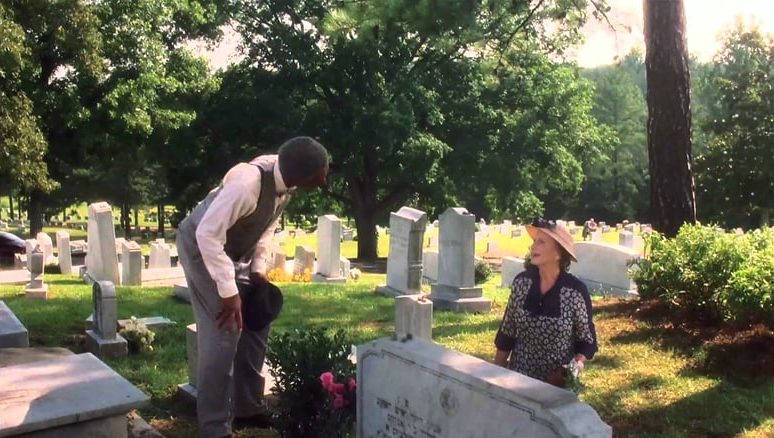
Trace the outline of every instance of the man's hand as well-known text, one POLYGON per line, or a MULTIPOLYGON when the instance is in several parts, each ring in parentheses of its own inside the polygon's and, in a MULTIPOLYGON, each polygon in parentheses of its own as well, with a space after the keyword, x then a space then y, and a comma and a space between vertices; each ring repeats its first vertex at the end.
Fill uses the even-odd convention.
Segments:
POLYGON ((228 333, 230 330, 232 321, 235 322, 237 330, 241 331, 243 326, 241 307, 241 300, 238 294, 237 294, 230 297, 221 299, 222 303, 222 308, 216 317, 216 320, 218 324, 218 328, 221 329, 225 326, 228 333))
POLYGON ((251 272, 249 277, 252 284, 258 286, 263 286, 269 283, 269 281, 264 274, 263 274, 259 272, 251 272))

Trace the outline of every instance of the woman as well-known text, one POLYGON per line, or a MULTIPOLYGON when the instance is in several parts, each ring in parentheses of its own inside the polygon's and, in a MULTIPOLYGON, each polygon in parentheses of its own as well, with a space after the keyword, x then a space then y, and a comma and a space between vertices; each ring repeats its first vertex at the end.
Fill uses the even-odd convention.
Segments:
POLYGON ((496 348, 495 363, 531 377, 562 387, 564 386, 564 366, 575 358, 581 370, 585 361, 592 358, 597 350, 596 334, 592 318, 592 308, 589 294, 584 283, 568 272, 571 260, 576 260, 572 238, 564 226, 539 218, 526 229, 533 240, 527 269, 513 279, 511 295, 495 340, 496 348))

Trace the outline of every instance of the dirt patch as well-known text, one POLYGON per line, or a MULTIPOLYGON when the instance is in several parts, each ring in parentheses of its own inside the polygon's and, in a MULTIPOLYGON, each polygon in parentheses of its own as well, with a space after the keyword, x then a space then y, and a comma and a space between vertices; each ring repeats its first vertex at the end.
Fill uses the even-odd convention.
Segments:
POLYGON ((721 323, 708 320, 697 320, 682 312, 676 311, 656 300, 640 300, 642 301, 594 303, 595 312, 627 317, 645 323, 645 327, 623 335, 620 340, 624 342, 628 338, 648 337, 666 349, 674 350, 690 359, 694 369, 708 375, 721 376, 741 385, 752 385, 768 380, 774 379, 774 329, 761 323, 744 325, 721 323))

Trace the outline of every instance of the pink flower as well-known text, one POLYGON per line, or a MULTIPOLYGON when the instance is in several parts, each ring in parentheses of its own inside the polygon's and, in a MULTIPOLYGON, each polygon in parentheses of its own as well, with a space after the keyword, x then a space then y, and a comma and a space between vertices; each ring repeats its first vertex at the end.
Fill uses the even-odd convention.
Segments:
POLYGON ((321 374, 320 378, 322 386, 327 390, 330 391, 330 388, 334 381, 334 377, 332 373, 330 372, 326 372, 322 374, 321 374))
POLYGON ((343 394, 345 390, 345 385, 340 383, 333 383, 327 388, 332 394, 336 394, 338 396, 343 394))
POLYGON ((357 387, 357 383, 355 379, 352 377, 351 376, 348 380, 348 388, 350 392, 354 392, 355 391, 357 387))
POLYGON ((342 394, 337 394, 334 399, 333 404, 334 409, 338 410, 343 409, 346 405, 346 403, 344 398, 342 394))

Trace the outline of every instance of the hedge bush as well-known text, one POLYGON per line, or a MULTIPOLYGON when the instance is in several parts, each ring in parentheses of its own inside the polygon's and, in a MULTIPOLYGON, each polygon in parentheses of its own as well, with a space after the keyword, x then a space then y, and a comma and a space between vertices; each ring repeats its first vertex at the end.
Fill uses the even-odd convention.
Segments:
POLYGON ((344 331, 329 332, 318 328, 281 333, 272 336, 266 358, 275 382, 273 392, 277 397, 274 411, 274 427, 282 438, 334 438, 348 435, 355 420, 354 406, 347 410, 336 410, 331 407, 330 395, 321 384, 320 376, 324 373, 331 372, 337 380, 346 382, 350 378, 355 376, 355 366, 349 359, 352 344, 344 331))
POLYGON ((774 326, 774 228, 765 228, 738 235, 724 232, 711 226, 684 225, 676 237, 669 239, 657 233, 645 237, 649 257, 635 262, 632 275, 642 298, 656 298, 677 309, 685 311, 688 315, 717 322, 728 321, 747 323, 760 321, 774 326))

